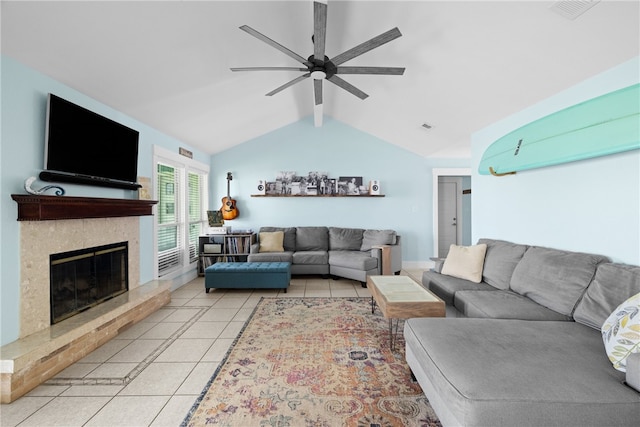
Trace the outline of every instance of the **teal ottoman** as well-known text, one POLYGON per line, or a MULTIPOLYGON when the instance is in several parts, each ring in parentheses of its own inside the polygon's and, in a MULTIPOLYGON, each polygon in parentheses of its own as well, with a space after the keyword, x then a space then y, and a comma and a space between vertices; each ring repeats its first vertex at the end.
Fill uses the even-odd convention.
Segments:
POLYGON ((210 266, 205 269, 205 290, 207 294, 211 288, 234 289, 242 288, 257 289, 263 288, 278 289, 284 289, 285 294, 290 282, 291 275, 289 262, 219 262, 210 266))

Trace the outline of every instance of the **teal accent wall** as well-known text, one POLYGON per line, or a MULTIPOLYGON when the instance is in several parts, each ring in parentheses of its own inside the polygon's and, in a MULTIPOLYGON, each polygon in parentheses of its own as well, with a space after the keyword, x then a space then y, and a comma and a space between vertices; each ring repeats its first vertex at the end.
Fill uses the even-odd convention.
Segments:
MULTIPOLYGON (((37 176, 44 166, 44 137, 47 93, 51 92, 135 129, 140 131, 138 171, 139 176, 152 177, 152 146, 156 144, 178 153, 178 147, 182 146, 192 151, 196 160, 208 164, 211 157, 92 99, 2 54, 0 58, 1 125, 0 134, 0 237, 1 241, 0 276, 0 344, 5 344, 18 338, 20 265, 19 256, 20 225, 17 219, 17 205, 11 198, 11 194, 26 194, 23 187, 25 179, 31 176, 37 176)), ((153 217, 140 217, 140 284, 154 279, 153 217)), ((127 198, 137 198, 137 191, 85 186, 61 183, 68 196, 127 198)), ((47 184, 37 180, 35 187, 47 184)))
POLYGON ((432 168, 469 167, 469 159, 426 159, 329 117, 325 117, 323 127, 314 128, 312 116, 294 123, 213 156, 211 162, 211 202, 216 210, 221 207, 220 199, 226 195, 226 172, 232 172, 231 197, 236 199, 240 216, 224 224, 236 229, 252 229, 256 232, 262 226, 328 226, 382 229, 395 229, 402 237, 403 259, 404 263, 426 263, 432 255, 433 204, 432 199, 432 168), (357 197, 251 197, 256 191, 258 180, 274 181, 278 171, 295 171, 299 175, 306 175, 311 171, 328 172, 329 177, 362 176, 365 184, 374 179, 379 180, 384 198, 357 197))
POLYGON ((473 207, 472 233, 475 240, 482 237, 505 239, 514 242, 602 254, 622 263, 640 264, 640 150, 534 170, 519 172, 515 175, 500 177, 478 174, 477 169, 484 150, 497 139, 514 129, 559 110, 589 99, 640 82, 640 58, 636 57, 620 65, 580 83, 554 96, 487 127, 472 135, 473 207))

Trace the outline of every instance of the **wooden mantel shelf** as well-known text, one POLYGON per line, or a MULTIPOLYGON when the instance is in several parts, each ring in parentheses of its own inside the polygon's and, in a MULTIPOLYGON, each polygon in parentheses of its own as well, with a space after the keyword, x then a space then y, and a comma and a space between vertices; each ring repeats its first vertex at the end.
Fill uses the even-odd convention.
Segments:
POLYGON ((61 196, 27 195, 22 195, 12 194, 12 199, 18 203, 18 221, 33 221, 115 217, 138 216, 153 215, 152 207, 158 201, 150 200, 118 199, 108 198, 73 197, 61 196))

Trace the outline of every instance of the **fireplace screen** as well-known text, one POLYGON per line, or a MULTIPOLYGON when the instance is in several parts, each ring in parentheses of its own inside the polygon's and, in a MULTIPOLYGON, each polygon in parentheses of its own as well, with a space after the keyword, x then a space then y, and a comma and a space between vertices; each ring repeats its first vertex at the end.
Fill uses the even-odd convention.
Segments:
POLYGON ((50 255, 51 324, 54 324, 127 291, 128 287, 128 242, 122 242, 103 246, 50 255))

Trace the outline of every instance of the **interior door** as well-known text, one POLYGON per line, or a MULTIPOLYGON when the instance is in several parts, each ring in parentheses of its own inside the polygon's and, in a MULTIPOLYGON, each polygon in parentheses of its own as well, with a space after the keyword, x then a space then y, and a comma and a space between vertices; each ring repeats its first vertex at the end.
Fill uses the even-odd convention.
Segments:
POLYGON ((447 255, 451 244, 458 244, 458 198, 459 184, 457 180, 441 179, 438 184, 438 257, 445 258, 447 255))

